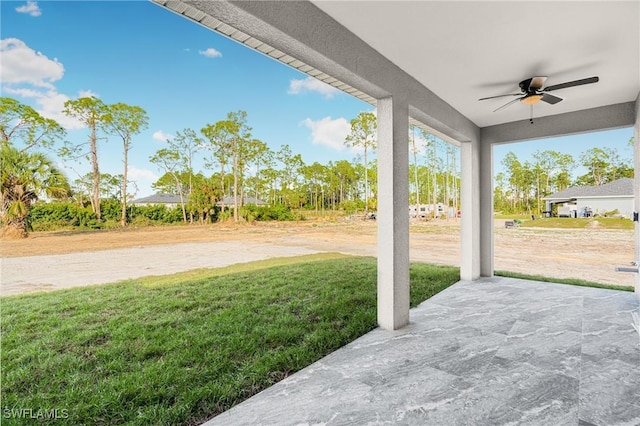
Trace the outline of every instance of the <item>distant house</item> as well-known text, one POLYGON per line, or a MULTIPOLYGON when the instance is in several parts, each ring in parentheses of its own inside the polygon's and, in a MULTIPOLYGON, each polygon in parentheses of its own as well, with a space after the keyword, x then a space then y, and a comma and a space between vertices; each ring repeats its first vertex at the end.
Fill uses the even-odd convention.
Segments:
POLYGON ((587 217, 617 210, 622 217, 632 217, 634 200, 633 179, 629 178, 623 178, 600 186, 581 186, 571 187, 543 198, 546 202, 546 210, 551 212, 553 205, 558 205, 558 216, 587 217))
MULTIPOLYGON (((160 205, 164 205, 170 208, 175 208, 181 205, 180 195, 168 194, 155 194, 150 196, 137 199, 131 202, 134 205, 141 206, 160 205)), ((184 201, 186 202, 186 197, 184 201)))
MULTIPOLYGON (((239 205, 248 205, 250 204, 258 206, 262 206, 268 203, 253 197, 245 196, 237 201, 239 205)), ((221 200, 216 203, 216 206, 220 207, 224 204, 226 207, 234 205, 234 197, 230 196, 226 196, 221 200)))

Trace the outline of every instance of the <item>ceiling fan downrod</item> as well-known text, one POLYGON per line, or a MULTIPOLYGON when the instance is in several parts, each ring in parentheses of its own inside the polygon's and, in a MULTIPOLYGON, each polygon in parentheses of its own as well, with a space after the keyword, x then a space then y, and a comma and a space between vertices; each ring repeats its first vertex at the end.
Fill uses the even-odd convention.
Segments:
POLYGON ((530 124, 533 124, 534 123, 533 116, 533 104, 530 104, 530 124))

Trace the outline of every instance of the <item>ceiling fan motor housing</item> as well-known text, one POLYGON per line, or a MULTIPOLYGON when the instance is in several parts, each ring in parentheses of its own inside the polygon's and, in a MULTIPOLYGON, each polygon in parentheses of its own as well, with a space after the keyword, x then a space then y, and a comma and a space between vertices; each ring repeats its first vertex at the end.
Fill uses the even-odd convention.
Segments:
POLYGON ((519 87, 520 87, 523 93, 535 93, 535 90, 529 91, 529 87, 532 79, 530 78, 525 80, 524 80, 519 83, 519 87))

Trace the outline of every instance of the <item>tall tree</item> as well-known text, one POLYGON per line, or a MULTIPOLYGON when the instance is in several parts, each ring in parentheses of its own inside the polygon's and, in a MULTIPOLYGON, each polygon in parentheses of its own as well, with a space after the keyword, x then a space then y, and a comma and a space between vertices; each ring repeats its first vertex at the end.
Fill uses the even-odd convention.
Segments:
POLYGON ((148 126, 148 119, 146 111, 142 108, 138 106, 132 106, 122 103, 117 103, 106 106, 106 115, 104 119, 106 124, 107 131, 120 137, 123 144, 123 173, 121 197, 121 226, 126 226, 127 197, 128 165, 128 154, 131 147, 132 136, 138 134, 148 126))
POLYGON ((506 180, 510 186, 511 202, 511 211, 516 211, 523 208, 522 202, 527 196, 525 195, 527 185, 528 187, 527 174, 524 165, 520 162, 515 153, 510 152, 505 155, 502 163, 506 170, 507 178, 506 180))
POLYGON ((239 193, 239 186, 242 170, 246 162, 244 157, 249 151, 243 148, 251 138, 251 129, 247 124, 247 113, 243 111, 228 113, 227 120, 231 122, 235 131, 231 141, 234 180, 233 187, 234 209, 234 221, 239 221, 239 201, 238 197, 239 193))
POLYGON ((259 199, 263 198, 264 194, 268 187, 269 179, 265 173, 267 169, 275 165, 274 153, 267 144, 257 139, 253 139, 248 143, 249 155, 248 166, 253 167, 255 171, 253 177, 251 180, 255 198, 259 199))
POLYGON ((350 147, 359 147, 363 149, 364 176, 365 184, 364 192, 365 200, 365 213, 369 212, 368 211, 369 185, 368 180, 368 151, 374 151, 377 147, 377 125, 376 116, 370 112, 360 112, 357 117, 351 120, 351 129, 350 133, 345 140, 345 144, 350 147))
POLYGON ((178 167, 177 171, 173 174, 165 172, 158 180, 151 185, 153 189, 161 193, 166 194, 179 195, 179 187, 176 183, 174 175, 178 177, 179 185, 183 188, 189 188, 190 176, 187 171, 180 171, 180 168, 178 167))
POLYGON ((417 156, 419 152, 419 147, 416 141, 416 130, 415 126, 410 126, 410 137, 409 141, 410 145, 410 152, 413 158, 413 174, 415 194, 415 198, 416 204, 419 209, 420 201, 420 187, 418 177, 418 165, 417 156))
POLYGON ((0 141, 4 145, 12 145, 18 149, 25 151, 35 148, 43 149, 52 148, 56 141, 62 139, 65 135, 65 130, 55 120, 43 117, 39 113, 29 106, 21 103, 13 98, 4 97, 0 97, 0 141))
POLYGON ((150 162, 154 163, 161 169, 171 176, 173 176, 180 200, 184 223, 187 223, 187 220, 183 185, 180 179, 180 168, 183 163, 183 160, 177 151, 166 148, 160 148, 154 155, 150 157, 150 162))
POLYGON ((285 144, 277 151, 275 157, 282 167, 279 174, 280 184, 280 194, 285 204, 291 207, 299 207, 302 197, 298 190, 299 176, 304 163, 300 154, 294 154, 289 145, 285 144))
POLYGON ((88 157, 91 164, 93 179, 91 202, 92 208, 99 222, 102 217, 100 203, 100 174, 98 158, 98 131, 104 127, 107 114, 107 106, 98 98, 93 96, 91 97, 84 97, 65 102, 63 111, 67 116, 75 118, 89 128, 90 132, 88 144, 89 148, 87 153, 85 149, 85 143, 77 145, 71 145, 67 144, 60 152, 61 156, 66 157, 75 158, 88 157))
POLYGON ((342 204, 345 200, 349 193, 353 192, 352 186, 356 179, 356 172, 353 166, 349 161, 345 160, 340 161, 336 162, 333 168, 333 173, 337 176, 339 183, 339 203, 342 204))
POLYGON ((17 237, 24 238, 28 236, 28 215, 33 202, 41 195, 46 195, 51 198, 64 198, 70 195, 70 189, 66 178, 62 172, 54 166, 53 162, 41 153, 32 153, 17 149, 7 144, 1 144, 0 149, 0 219, 6 227, 5 232, 17 237))
POLYGON ((557 151, 549 150, 537 151, 532 155, 535 161, 534 168, 537 173, 538 185, 541 178, 544 182, 544 190, 538 189, 537 200, 539 211, 541 203, 541 197, 551 194, 554 190, 557 191, 565 189, 565 179, 575 162, 573 158, 570 154, 564 154, 557 151))
POLYGON ((425 152, 426 159, 428 167, 428 173, 430 184, 431 199, 433 207, 433 218, 436 218, 438 214, 438 208, 437 210, 439 187, 438 182, 438 178, 440 167, 440 162, 438 156, 438 138, 422 129, 420 129, 421 135, 427 142, 427 146, 425 152))
POLYGON ((240 191, 241 199, 244 200, 245 196, 245 186, 247 182, 246 176, 250 176, 251 171, 254 170, 254 183, 258 184, 254 186, 254 193, 256 198, 260 198, 258 193, 259 187, 259 175, 264 165, 270 161, 271 152, 267 144, 257 139, 245 139, 239 148, 239 161, 240 191))
POLYGON ((578 178, 578 182, 583 185, 592 185, 599 186, 617 178, 617 169, 619 166, 620 158, 616 150, 611 148, 600 148, 596 147, 588 150, 580 155, 580 162, 588 171, 588 173, 578 178))
POLYGON ((203 135, 209 142, 202 145, 211 152, 211 157, 205 161, 205 167, 212 167, 217 163, 220 169, 219 175, 221 184, 222 194, 222 213, 225 209, 224 198, 226 194, 225 178, 226 170, 226 166, 229 162, 229 158, 233 148, 233 138, 237 131, 237 127, 231 120, 223 120, 212 124, 208 124, 200 130, 203 135))
POLYGON ((188 190, 190 195, 193 189, 193 179, 194 175, 193 164, 194 155, 199 151, 203 144, 203 140, 198 135, 195 130, 188 128, 184 128, 181 132, 177 132, 175 137, 168 141, 169 147, 177 151, 183 160, 183 162, 189 177, 188 190))
POLYGON ((324 201, 319 196, 324 187, 323 183, 325 180, 327 173, 327 167, 317 162, 315 162, 308 166, 304 166, 302 169, 303 176, 307 182, 308 188, 310 194, 310 198, 317 214, 319 208, 319 201, 324 201))
POLYGON ((193 184, 193 191, 190 195, 189 200, 187 205, 189 209, 197 212, 202 225, 206 221, 210 221, 212 212, 218 199, 219 199, 221 192, 218 179, 213 176, 209 178, 205 178, 201 173, 193 176, 192 182, 193 184))

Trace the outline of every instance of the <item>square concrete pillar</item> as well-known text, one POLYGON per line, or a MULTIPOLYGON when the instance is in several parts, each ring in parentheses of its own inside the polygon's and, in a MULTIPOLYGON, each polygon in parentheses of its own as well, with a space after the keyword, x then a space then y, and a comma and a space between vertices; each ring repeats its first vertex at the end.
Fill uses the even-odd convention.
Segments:
POLYGON ((493 210, 493 152, 491 144, 477 140, 469 142, 461 143, 461 245, 460 273, 462 280, 474 280, 482 276, 488 277, 493 276, 494 268, 493 210))
POLYGON ((396 330, 409 324, 409 228, 408 139, 408 105, 391 98, 379 99, 377 104, 378 166, 378 240, 377 313, 378 323, 383 329, 396 330))
POLYGON ((461 243, 460 274, 462 280, 474 280, 480 277, 480 140, 460 143, 461 165, 461 243))
MULTIPOLYGON (((634 212, 640 212, 640 94, 635 101, 636 116, 634 128, 634 187, 634 212)), ((634 222, 635 242, 635 261, 640 266, 640 222, 634 222)), ((634 282, 636 295, 640 298, 640 273, 636 273, 634 282)))
POLYGON ((483 277, 492 277, 494 273, 494 219, 493 180, 493 145, 487 142, 481 141, 480 148, 479 176, 480 180, 479 184, 480 232, 480 275, 483 277))

